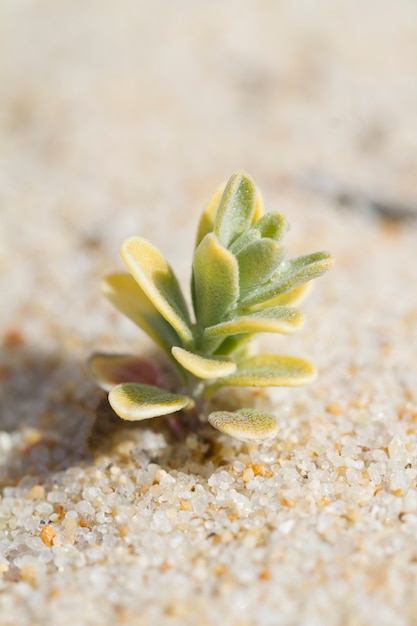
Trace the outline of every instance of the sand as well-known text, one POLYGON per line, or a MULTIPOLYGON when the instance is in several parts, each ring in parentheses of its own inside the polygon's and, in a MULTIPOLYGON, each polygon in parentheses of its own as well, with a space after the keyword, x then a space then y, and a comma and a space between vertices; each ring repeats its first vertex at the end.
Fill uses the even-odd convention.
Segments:
POLYGON ((295 3, 247 0, 169 3, 27 0, 2 2, 0 149, 0 625, 69 624, 280 626, 407 626, 417 623, 417 300, 416 296, 417 174, 417 13, 414 1, 351 3, 346 0, 295 3), (238 392, 234 402, 269 404, 281 420, 277 438, 262 445, 245 445, 207 427, 177 440, 162 417, 129 426, 112 416, 104 393, 91 381, 85 363, 92 351, 133 352, 165 363, 147 338, 102 298, 98 283, 107 272, 121 268, 119 245, 130 235, 146 236, 166 254, 186 292, 196 226, 203 205, 218 185, 239 168, 249 171, 263 192, 266 210, 284 212, 292 226, 285 242, 290 256, 327 248, 335 255, 336 267, 318 282, 303 308, 308 322, 294 337, 264 336, 259 347, 311 359, 321 371, 318 380, 306 388, 272 390, 268 395, 238 392))

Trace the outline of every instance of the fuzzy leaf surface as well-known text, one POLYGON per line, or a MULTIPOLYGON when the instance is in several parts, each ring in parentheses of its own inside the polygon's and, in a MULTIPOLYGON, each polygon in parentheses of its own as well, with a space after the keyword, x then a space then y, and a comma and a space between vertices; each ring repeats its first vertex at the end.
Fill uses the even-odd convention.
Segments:
POLYGON ((175 359, 188 371, 197 377, 203 379, 213 379, 230 375, 236 370, 236 365, 234 361, 227 357, 221 356, 206 357, 195 353, 190 352, 180 347, 172 347, 172 353, 175 359))
POLYGON ((241 441, 251 441, 258 442, 272 438, 275 436, 278 430, 278 420, 275 415, 254 409, 241 409, 235 412, 222 411, 212 412, 208 417, 209 423, 216 429, 241 441))
POLYGON ((239 275, 240 297, 243 298, 247 295, 253 293, 255 288, 267 282, 275 272, 284 258, 285 250, 277 243, 271 239, 261 239, 251 243, 236 255, 239 267, 239 275))
POLYGON ((310 383, 316 378, 316 371, 314 367, 310 362, 296 357, 268 354, 264 354, 241 360, 235 373, 228 377, 219 381, 210 387, 213 391, 223 386, 246 386, 251 387, 284 386, 298 386, 310 383))
POLYGON ((243 249, 253 242, 262 238, 272 239, 277 242, 281 240, 287 228, 286 218, 281 213, 267 213, 255 222, 251 228, 244 232, 231 244, 230 249, 235 255, 239 254, 243 249))
POLYGON ((138 421, 176 412, 184 408, 191 408, 194 402, 187 396, 170 393, 158 387, 148 385, 129 383, 124 383, 112 389, 109 395, 109 403, 120 418, 130 421, 138 421))
POLYGON ((333 266, 333 257, 327 252, 317 252, 288 261, 285 268, 280 273, 275 280, 271 280, 267 285, 250 293, 241 299, 241 305, 245 308, 264 302, 268 302, 277 296, 293 290, 303 284, 320 276, 333 266))
POLYGON ((292 290, 277 296, 265 302, 250 307, 250 312, 264 309, 265 307, 280 306, 290 306, 294 307, 300 305, 305 299, 313 288, 314 283, 310 281, 298 286, 292 290))
POLYGON ((163 386, 165 381, 160 369, 150 360, 130 355, 120 354, 113 355, 109 354, 96 353, 89 359, 89 367, 92 374, 96 381, 102 389, 109 391, 118 384, 129 382, 148 384, 156 386, 163 386))
POLYGON ((193 267, 192 290, 194 308, 199 329, 215 324, 223 318, 229 310, 235 308, 239 293, 239 273, 237 260, 231 252, 222 246, 214 234, 209 232, 195 251, 193 267))
POLYGON ((191 345, 193 341, 193 335, 190 327, 191 323, 186 303, 175 275, 172 269, 165 259, 161 252, 146 240, 139 237, 131 237, 124 242, 121 252, 123 260, 139 285, 154 306, 165 319, 175 330, 185 345, 191 345))
MULTIPOLYGON (((223 183, 216 191, 205 207, 198 226, 196 242, 195 248, 199 245, 205 236, 213 231, 217 212, 225 190, 227 183, 223 183)), ((259 189, 255 187, 256 194, 255 199, 255 208, 252 219, 252 222, 259 220, 263 214, 263 201, 259 189)))
POLYGON ((285 334, 293 332, 300 328, 304 321, 304 315, 296 309, 288 307, 279 307, 273 307, 254 313, 237 317, 208 328, 204 331, 204 340, 209 340, 221 338, 231 335, 236 335, 244 333, 258 333, 262 332, 281 333, 285 334))
POLYGON ((215 349, 214 354, 219 355, 230 356, 234 359, 240 356, 242 357, 247 355, 251 350, 250 342, 253 337, 253 335, 245 333, 226 337, 219 345, 218 348, 215 349))
POLYGON ((255 211, 256 191, 255 185, 250 177, 243 173, 239 172, 230 178, 225 189, 217 212, 214 224, 213 231, 223 246, 228 247, 242 233, 249 228, 252 223, 255 211))
POLYGON ((118 310, 130 319, 145 332, 170 355, 171 346, 181 343, 179 336, 171 325, 159 312, 136 281, 130 274, 124 273, 114 273, 102 281, 102 292, 112 303, 118 310))
POLYGON ((197 248, 206 235, 212 232, 217 211, 227 183, 223 183, 216 191, 205 207, 199 222, 195 247, 197 248))

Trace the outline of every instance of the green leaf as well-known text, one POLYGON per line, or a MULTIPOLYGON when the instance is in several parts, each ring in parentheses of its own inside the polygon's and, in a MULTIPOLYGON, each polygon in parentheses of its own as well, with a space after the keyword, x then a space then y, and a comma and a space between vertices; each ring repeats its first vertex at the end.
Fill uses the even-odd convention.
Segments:
POLYGON ((231 244, 229 249, 236 255, 240 252, 247 246, 253 242, 262 238, 266 238, 271 239, 277 242, 281 240, 287 228, 286 218, 281 213, 267 213, 255 222, 251 228, 244 232, 231 244))
POLYGON ((174 272, 160 252, 146 240, 139 237, 131 237, 124 242, 121 252, 125 264, 149 299, 159 312, 175 330, 185 345, 192 345, 193 339, 189 314, 185 301, 174 272))
POLYGON ((116 273, 107 277, 102 283, 102 292, 112 303, 118 310, 130 319, 145 332, 171 356, 171 346, 181 343, 179 336, 174 329, 158 311, 132 276, 126 273, 116 273))
POLYGON ((208 416, 208 420, 211 425, 218 430, 239 440, 259 442, 269 439, 275 436, 278 430, 278 420, 276 416, 256 409, 241 409, 235 412, 221 411, 213 412, 208 416))
POLYGON ((261 239, 250 244, 236 255, 239 267, 239 276, 240 298, 252 293, 255 289, 268 281, 277 270, 285 255, 285 250, 277 243, 270 239, 261 239))
POLYGON ((250 312, 264 309, 265 307, 280 306, 297 306, 303 302, 312 289, 314 284, 312 280, 299 286, 294 289, 283 294, 279 295, 272 299, 250 307, 250 312))
POLYGON ((184 408, 191 408, 194 404, 192 400, 187 396, 170 393, 158 387, 131 383, 127 383, 116 386, 109 394, 109 402, 116 414, 123 419, 130 421, 138 421, 176 412, 184 408))
POLYGON ((267 354, 256 356, 241 360, 235 373, 228 377, 220 380, 206 390, 214 391, 223 386, 241 386, 256 387, 279 386, 298 386, 310 383, 316 378, 316 371, 314 367, 310 362, 296 357, 267 354))
MULTIPOLYGON (((217 190, 206 205, 200 220, 197 231, 197 237, 195 247, 199 246, 205 236, 212 232, 214 228, 214 224, 223 194, 226 188, 227 183, 223 183, 217 190)), ((263 204, 262 197, 257 187, 255 187, 256 194, 255 199, 255 210, 253 214, 252 223, 261 218, 263 211, 263 204)))
POLYGON ((227 247, 243 232, 251 226, 255 212, 256 188, 251 178, 242 172, 239 172, 231 177, 226 185, 214 223, 213 231, 223 246, 227 247))
POLYGON ((216 236, 210 233, 203 240, 196 250, 194 256, 192 286, 193 302, 198 328, 201 329, 214 324, 221 320, 228 312, 236 306, 239 293, 239 275, 238 264, 233 254, 220 244, 216 236))
MULTIPOLYGON (((227 183, 223 183, 216 191, 205 207, 198 226, 196 242, 195 248, 198 246, 206 235, 213 232, 216 215, 227 183)), ((262 197, 257 187, 255 187, 256 194, 255 201, 255 208, 252 220, 253 221, 259 220, 263 213, 263 204, 262 197)))
POLYGON ((195 247, 197 248, 206 235, 212 232, 217 211, 227 183, 223 183, 216 191, 205 207, 198 226, 196 243, 195 247))
POLYGON ((102 389, 109 391, 118 384, 130 382, 149 384, 160 386, 164 385, 164 377, 161 371, 152 361, 134 356, 121 354, 108 354, 96 353, 90 357, 88 365, 93 377, 102 389))
POLYGON ((333 266, 333 258, 329 252, 317 252, 311 254, 287 261, 284 267, 275 280, 271 280, 268 284, 248 294, 240 300, 240 304, 244 309, 260 303, 269 301, 277 296, 293 290, 300 285, 320 276, 333 266))
POLYGON ((236 363, 229 358, 221 356, 214 356, 209 358, 198 354, 187 351, 180 347, 172 347, 172 353, 175 358, 184 368, 195 376, 202 379, 213 379, 230 375, 236 370, 236 363))
POLYGON ((220 344, 213 352, 217 355, 230 356, 234 359, 238 357, 238 356, 242 357, 247 355, 251 349, 250 342, 253 337, 253 334, 238 334, 240 335, 230 336, 223 340, 220 344))
POLYGON ((278 242, 281 240, 288 228, 287 222, 285 216, 277 212, 272 212, 263 216, 253 224, 253 228, 257 230, 263 238, 269 238, 278 242))
POLYGON ((243 251, 250 245, 261 240, 261 236, 258 230, 251 228, 243 233, 229 246, 229 250, 236 256, 243 251))
POLYGON ((204 332, 203 339, 205 341, 222 338, 229 335, 237 335, 243 333, 258 333, 262 332, 281 333, 285 334, 293 332, 300 328, 304 321, 304 315, 296 309, 288 307, 282 307, 278 306, 269 308, 261 311, 246 315, 240 316, 207 328, 204 332))

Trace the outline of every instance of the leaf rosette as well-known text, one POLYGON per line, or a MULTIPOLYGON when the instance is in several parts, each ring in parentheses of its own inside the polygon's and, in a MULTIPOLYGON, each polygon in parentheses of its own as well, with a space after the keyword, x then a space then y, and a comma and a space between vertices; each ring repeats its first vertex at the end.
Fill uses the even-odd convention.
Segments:
MULTIPOLYGON (((90 360, 90 368, 97 382, 108 392, 110 405, 121 418, 135 421, 178 412, 195 412, 202 400, 209 398, 223 387, 232 386, 261 387, 306 385, 316 378, 316 370, 311 363, 298 357, 269 354, 249 356, 251 341, 260 333, 290 334, 303 326, 304 317, 297 307, 307 295, 312 281, 326 272, 334 262, 329 252, 318 252, 288 260, 282 243, 287 227, 285 217, 279 213, 263 213, 263 204, 260 192, 247 174, 239 172, 217 191, 206 206, 199 223, 192 267, 191 292, 193 316, 189 310, 174 271, 158 249, 142 237, 131 237, 124 242, 120 253, 129 273, 113 273, 102 282, 102 291, 112 304, 151 337, 165 352, 180 375, 180 388, 170 389, 156 367, 148 361, 129 355, 93 355, 90 360)), ((274 436, 278 429, 277 416, 251 408, 234 411, 215 411, 208 415, 208 422, 220 431, 243 441, 261 441, 274 436)))

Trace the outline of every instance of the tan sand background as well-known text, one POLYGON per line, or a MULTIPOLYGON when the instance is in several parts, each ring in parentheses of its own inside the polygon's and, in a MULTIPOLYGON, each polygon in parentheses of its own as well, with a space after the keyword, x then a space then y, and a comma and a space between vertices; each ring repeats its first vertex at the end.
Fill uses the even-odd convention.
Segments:
POLYGON ((3 0, 0 5, 0 478, 0 624, 102 624, 363 626, 372 624, 406 626, 417 623, 417 307, 416 284, 417 232, 417 6, 414 0, 351 2, 347 0, 285 1, 261 0, 136 0, 3 0), (105 398, 86 374, 85 361, 93 350, 152 352, 150 342, 106 303, 99 292, 100 277, 121 266, 118 251, 124 238, 139 233, 164 250, 186 290, 195 231, 201 209, 218 184, 238 169, 248 170, 263 191, 266 209, 285 212, 292 227, 286 241, 291 256, 320 249, 333 251, 337 267, 319 282, 304 308, 308 323, 297 336, 261 340, 270 349, 309 357, 320 367, 320 379, 307 389, 271 391, 273 408, 283 421, 278 437, 268 445, 248 447, 210 430, 177 442, 159 419, 136 428, 116 424, 88 443, 94 419, 108 420, 105 398))

